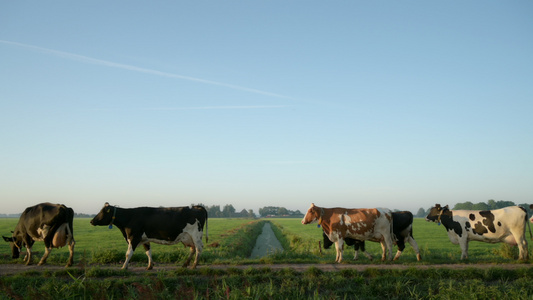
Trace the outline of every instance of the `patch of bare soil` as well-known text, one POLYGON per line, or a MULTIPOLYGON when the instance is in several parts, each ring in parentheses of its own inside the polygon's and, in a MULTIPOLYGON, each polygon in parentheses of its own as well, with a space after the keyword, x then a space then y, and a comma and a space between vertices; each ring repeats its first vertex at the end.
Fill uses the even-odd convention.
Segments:
MULTIPOLYGON (((498 268, 511 270, 532 267, 528 264, 430 264, 413 265, 395 264, 255 264, 251 265, 199 265, 196 269, 220 269, 224 270, 232 268, 235 269, 259 269, 268 268, 272 270, 292 269, 298 272, 303 272, 311 268, 316 268, 328 272, 344 270, 351 270, 364 271, 368 269, 388 269, 403 270, 412 268, 425 270, 430 269, 452 269, 457 270, 473 268, 480 269, 498 268)), ((112 269, 119 270, 122 265, 100 265, 74 266, 67 268, 63 266, 50 265, 38 266, 35 264, 29 266, 18 264, 0 264, 0 276, 6 276, 13 275, 30 271, 39 273, 60 271, 58 270, 81 269, 95 267, 103 269, 112 269)), ((147 272, 145 264, 130 264, 129 271, 135 273, 139 273, 163 271, 169 271, 181 268, 180 266, 173 264, 156 264, 153 270, 147 272)))

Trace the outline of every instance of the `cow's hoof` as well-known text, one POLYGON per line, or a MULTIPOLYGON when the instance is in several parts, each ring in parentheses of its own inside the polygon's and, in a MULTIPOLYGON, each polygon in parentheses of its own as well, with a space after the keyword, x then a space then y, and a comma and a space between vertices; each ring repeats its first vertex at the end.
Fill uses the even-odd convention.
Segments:
POLYGON ((417 260, 419 261, 423 260, 422 259, 420 254, 417 254, 417 260))

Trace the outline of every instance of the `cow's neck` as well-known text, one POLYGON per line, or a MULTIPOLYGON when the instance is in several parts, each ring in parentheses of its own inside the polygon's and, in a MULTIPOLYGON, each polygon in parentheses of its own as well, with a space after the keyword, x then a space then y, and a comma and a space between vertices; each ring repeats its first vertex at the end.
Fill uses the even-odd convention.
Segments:
POLYGON ((445 227, 447 229, 451 228, 451 226, 453 222, 453 216, 452 211, 446 210, 448 211, 444 212, 440 215, 440 221, 445 227))
POLYGON ((325 234, 329 236, 331 232, 331 227, 329 223, 322 223, 321 225, 323 230, 325 234))
POLYGON ((110 225, 113 225, 119 228, 120 229, 124 227, 127 222, 127 214, 124 214, 124 210, 126 209, 115 207, 114 208, 113 217, 111 222, 110 225))

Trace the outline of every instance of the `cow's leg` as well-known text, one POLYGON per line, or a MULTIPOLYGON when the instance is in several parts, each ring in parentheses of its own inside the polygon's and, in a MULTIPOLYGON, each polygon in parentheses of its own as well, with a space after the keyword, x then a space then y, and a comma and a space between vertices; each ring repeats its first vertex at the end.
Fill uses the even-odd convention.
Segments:
POLYGON ((356 242, 354 244, 354 249, 355 251, 354 256, 354 260, 358 260, 359 249, 361 248, 364 253, 364 242, 362 242, 363 244, 361 245, 360 243, 356 242))
POLYGON ((418 245, 417 244, 417 243, 412 236, 408 236, 407 240, 409 243, 413 248, 416 254, 416 256, 418 261, 421 261, 421 257, 418 245))
POLYGON ((194 241, 195 253, 196 251, 195 259, 192 266, 190 267, 193 269, 195 269, 198 263, 199 256, 200 256, 203 250, 203 243, 201 239, 202 237, 202 232, 199 232, 196 236, 195 240, 194 241))
POLYGON ((528 260, 529 257, 528 252, 528 248, 527 241, 523 234, 521 233, 511 232, 514 237, 515 240, 519 249, 519 259, 522 260, 528 260))
POLYGON ((336 249, 336 258, 335 262, 337 263, 341 263, 342 262, 343 250, 343 239, 339 238, 335 243, 336 249))
POLYGON ((189 256, 188 257, 182 266, 182 267, 186 268, 189 264, 192 258, 192 256, 196 253, 196 249, 193 244, 192 246, 189 246, 190 250, 189 256))
POLYGON ((129 261, 130 261, 132 257, 136 247, 138 243, 138 241, 134 241, 133 238, 129 240, 128 241, 128 249, 126 253, 126 259, 124 264, 123 265, 122 269, 126 270, 128 267, 129 261))
POLYGON ((32 251, 31 246, 27 246, 26 249, 26 254, 23 261, 27 263, 24 265, 30 265, 32 261, 32 251))
POLYGON ((382 261, 385 261, 386 259, 387 251, 388 251, 391 262, 393 258, 392 251, 392 240, 390 235, 384 235, 381 244, 383 252, 382 255, 382 261))
POLYGON ((75 242, 72 231, 70 227, 71 226, 67 226, 67 243, 69 246, 69 258, 66 267, 68 267, 72 265, 73 263, 73 258, 74 252, 75 242))
POLYGON ((45 248, 45 252, 40 261, 37 265, 41 265, 45 264, 48 257, 51 252, 53 244, 53 240, 54 234, 50 234, 51 230, 50 231, 51 226, 43 226, 43 235, 45 235, 44 240, 45 248))
POLYGON ((396 254, 393 260, 397 260, 401 255, 402 254, 404 249, 405 249, 405 239, 401 240, 398 240, 397 243, 398 249, 396 254))
POLYGON ((368 253, 365 251, 363 251, 363 253, 369 260, 373 260, 373 259, 372 255, 368 253))
POLYGON ((28 235, 27 234, 23 240, 23 245, 26 245, 26 254, 23 261, 27 262, 26 263, 26 265, 30 265, 32 262, 32 247, 34 243, 34 240, 28 235))
POLYGON ((357 260, 358 260, 358 258, 359 250, 357 249, 355 249, 354 258, 352 259, 357 260))
POLYGON ((146 269, 147 270, 152 270, 154 265, 151 253, 151 250, 150 243, 146 243, 142 245, 144 246, 145 252, 148 258, 148 265, 146 269))
POLYGON ((382 250, 382 256, 381 260, 384 261, 386 260, 386 251, 387 247, 385 242, 383 241, 379 244, 381 244, 382 250))
POLYGON ((46 261, 52 249, 51 245, 45 245, 45 252, 43 256, 38 264, 38 265, 42 265, 46 263, 46 261))
POLYGON ((365 241, 361 241, 358 246, 357 244, 355 245, 360 247, 358 247, 361 251, 369 260, 373 260, 372 254, 371 256, 370 254, 366 252, 365 245, 365 241))
POLYGON ((464 238, 461 238, 459 242, 462 253, 461 256, 461 260, 466 259, 468 259, 468 241, 465 236, 464 238))

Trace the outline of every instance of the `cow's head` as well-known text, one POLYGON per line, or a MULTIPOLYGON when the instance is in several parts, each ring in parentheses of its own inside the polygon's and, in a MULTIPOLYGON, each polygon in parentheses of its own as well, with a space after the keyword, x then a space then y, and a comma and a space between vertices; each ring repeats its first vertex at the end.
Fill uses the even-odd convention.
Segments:
POLYGON ((447 211, 449 211, 449 208, 447 204, 445 207, 441 207, 441 205, 440 204, 436 204, 435 207, 431 208, 430 212, 429 213, 426 217, 426 221, 431 222, 431 221, 434 222, 438 223, 440 225, 441 220, 441 216, 447 211))
POLYGON ((314 203, 312 203, 310 208, 308 210, 301 222, 303 225, 311 223, 318 221, 319 225, 320 224, 322 219, 323 209, 314 205, 314 203))
POLYGON ((10 243, 10 245, 12 252, 12 258, 15 259, 19 258, 22 246, 22 239, 18 239, 15 235, 11 237, 7 237, 3 236, 3 238, 5 241, 10 243))
POLYGON ((90 222, 93 226, 102 225, 100 226, 107 225, 111 225, 114 220, 116 213, 116 209, 115 207, 110 205, 106 202, 104 206, 101 210, 90 222))

